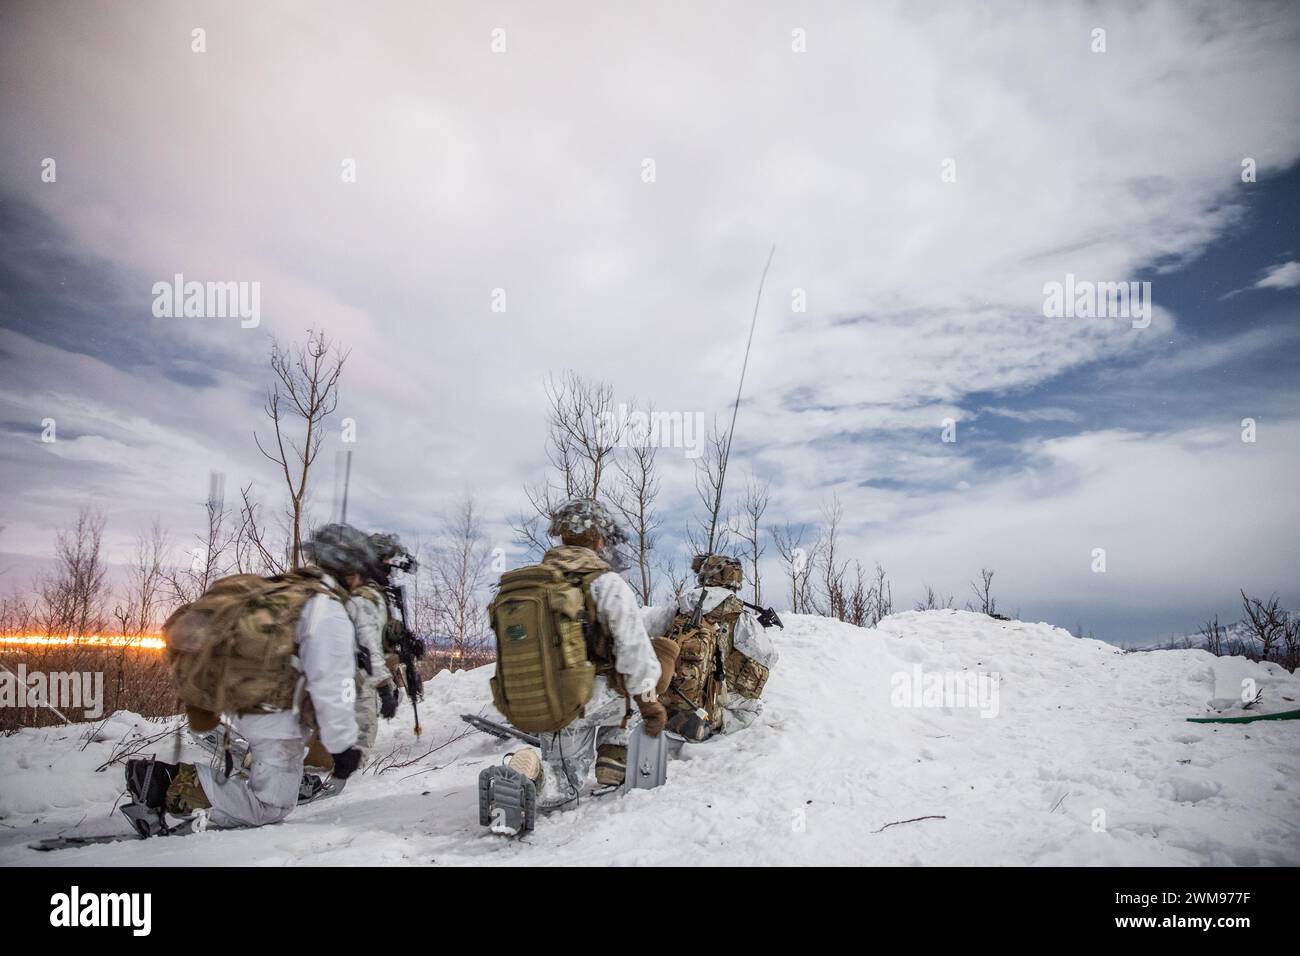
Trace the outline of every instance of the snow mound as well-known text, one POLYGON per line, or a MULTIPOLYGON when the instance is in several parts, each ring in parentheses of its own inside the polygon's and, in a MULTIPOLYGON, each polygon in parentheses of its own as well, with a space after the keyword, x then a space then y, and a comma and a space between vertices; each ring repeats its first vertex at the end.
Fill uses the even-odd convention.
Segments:
POLYGON ((416 741, 407 709, 381 731, 377 761, 338 798, 302 808, 281 825, 38 854, 24 844, 52 834, 126 831, 110 809, 121 788, 121 769, 93 773, 131 733, 147 736, 167 726, 117 714, 92 741, 82 740, 83 727, 23 732, 0 740, 0 864, 628 864, 872 864, 1213 865, 1300 864, 1300 721, 1272 721, 1238 725, 1192 724, 1184 720, 1239 696, 1245 680, 1263 693, 1259 712, 1297 709, 1300 680, 1279 668, 1187 650, 1125 654, 1104 642, 1077 639, 1057 628, 949 610, 897 614, 869 631, 821 618, 790 615, 775 640, 782 656, 769 681, 764 717, 747 731, 684 749, 661 789, 585 800, 577 809, 545 818, 525 841, 492 836, 477 825, 476 776, 513 747, 465 728, 460 713, 491 715, 488 667, 431 679, 421 711, 425 733, 416 741))

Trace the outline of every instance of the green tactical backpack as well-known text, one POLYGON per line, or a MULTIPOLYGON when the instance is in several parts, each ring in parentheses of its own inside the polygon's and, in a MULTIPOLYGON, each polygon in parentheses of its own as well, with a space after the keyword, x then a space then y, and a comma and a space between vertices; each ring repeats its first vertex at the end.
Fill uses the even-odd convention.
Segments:
POLYGON ((315 570, 302 570, 267 578, 246 574, 227 576, 216 581, 199 599, 174 611, 163 627, 167 657, 178 693, 188 710, 210 715, 298 710, 305 721, 314 724, 314 713, 306 696, 297 653, 297 623, 306 602, 318 593, 335 594, 315 570))
POLYGON ((488 610, 497 648, 496 674, 490 681, 494 704, 515 728, 532 733, 559 731, 583 713, 592 695, 594 678, 601 669, 598 650, 588 646, 588 621, 595 627, 595 610, 590 601, 590 582, 608 569, 567 571, 544 558, 544 563, 504 573, 499 589, 488 610))

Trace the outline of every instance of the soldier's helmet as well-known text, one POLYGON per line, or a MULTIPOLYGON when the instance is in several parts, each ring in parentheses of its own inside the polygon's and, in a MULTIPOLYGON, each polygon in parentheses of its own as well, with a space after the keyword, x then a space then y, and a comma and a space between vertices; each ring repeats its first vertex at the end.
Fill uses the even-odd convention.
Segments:
POLYGON ((374 533, 368 537, 374 557, 374 564, 370 572, 371 578, 380 584, 387 584, 392 570, 398 570, 408 573, 415 573, 418 569, 418 563, 410 551, 401 544, 398 534, 374 533))
POLYGON ((575 498, 564 503, 552 513, 548 534, 552 537, 564 537, 593 540, 597 535, 605 541, 602 556, 614 569, 621 570, 628 566, 624 548, 628 540, 626 534, 604 505, 591 498, 575 498))
POLYGON ((691 570, 696 573, 698 585, 722 587, 737 591, 742 587, 744 579, 743 569, 739 560, 731 556, 722 554, 698 555, 692 560, 691 570))
POLYGON ((309 561, 328 573, 338 576, 353 574, 369 575, 376 561, 370 537, 364 532, 350 525, 334 523, 319 527, 304 545, 303 550, 309 561))

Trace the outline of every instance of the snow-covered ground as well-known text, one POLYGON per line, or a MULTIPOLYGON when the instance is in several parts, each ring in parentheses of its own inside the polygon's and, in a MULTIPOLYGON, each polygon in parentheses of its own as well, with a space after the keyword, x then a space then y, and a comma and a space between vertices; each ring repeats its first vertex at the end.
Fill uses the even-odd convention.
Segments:
MULTIPOLYGON (((1077 639, 1049 625, 998 621, 957 610, 897 614, 868 631, 819 618, 791 616, 777 639, 782 657, 769 682, 767 713, 750 730, 693 747, 671 763, 666 787, 584 801, 578 809, 544 818, 523 842, 492 836, 477 825, 477 773, 511 748, 465 728, 459 713, 493 713, 487 688, 491 668, 439 676, 427 685, 423 737, 416 745, 405 710, 381 732, 379 753, 411 747, 410 757, 444 746, 408 767, 356 776, 342 796, 302 808, 278 826, 38 853, 25 844, 46 836, 126 831, 126 822, 111 809, 123 790, 120 767, 94 773, 124 737, 164 726, 120 713, 86 743, 86 725, 0 737, 0 865, 368 864, 876 864, 1215 865, 1300 864, 1300 721, 1194 725, 1184 720, 1239 694, 1242 679, 1252 679, 1264 695, 1258 711, 1273 712, 1300 708, 1300 680, 1279 668, 1187 650, 1124 654, 1102 642, 1077 639), (982 707, 905 706, 919 666, 922 704, 928 674, 999 674, 997 698, 983 697, 982 707), (893 821, 943 816, 887 827, 893 821)), ((171 760, 172 744, 150 748, 171 760)))

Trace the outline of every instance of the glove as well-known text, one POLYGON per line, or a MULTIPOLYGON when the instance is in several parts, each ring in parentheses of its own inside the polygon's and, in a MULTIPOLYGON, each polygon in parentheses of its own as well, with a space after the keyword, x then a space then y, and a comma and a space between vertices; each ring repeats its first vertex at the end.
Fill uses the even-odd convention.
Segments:
POLYGON ((385 719, 392 719, 396 714, 398 707, 398 697, 395 689, 391 684, 385 683, 378 688, 380 700, 380 714, 385 719))
POLYGON ((332 754, 334 764, 333 777, 342 780, 346 779, 358 769, 363 754, 359 749, 353 747, 341 753, 332 754))
POLYGON ((220 722, 220 715, 216 713, 192 706, 186 704, 186 711, 190 728, 197 733, 205 733, 216 728, 220 722))
POLYGON ((783 630, 783 624, 776 611, 772 608, 766 608, 761 611, 758 616, 758 621, 763 628, 768 628, 775 626, 783 630))
POLYGON ((645 732, 649 737, 657 737, 663 730, 667 721, 667 712, 663 704, 656 699, 644 700, 638 697, 636 702, 642 718, 645 732))

